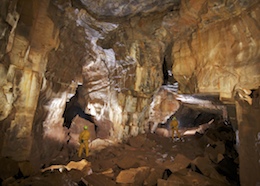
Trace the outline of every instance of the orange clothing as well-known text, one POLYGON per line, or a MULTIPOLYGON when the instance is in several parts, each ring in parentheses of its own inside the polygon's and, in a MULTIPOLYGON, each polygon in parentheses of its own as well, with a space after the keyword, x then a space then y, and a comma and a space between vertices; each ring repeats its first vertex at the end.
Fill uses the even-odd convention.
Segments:
POLYGON ((90 132, 87 130, 85 130, 81 132, 79 136, 79 140, 80 146, 78 152, 78 156, 81 157, 84 147, 86 151, 86 156, 88 156, 89 152, 89 146, 88 148, 89 142, 88 142, 90 138, 90 132))
POLYGON ((177 128, 178 128, 178 121, 176 120, 172 120, 170 125, 172 129, 174 127, 177 128))
POLYGON ((172 136, 173 140, 174 138, 175 131, 177 133, 178 137, 179 138, 180 138, 180 134, 178 130, 178 126, 179 124, 177 120, 175 119, 173 120, 172 120, 170 124, 172 131, 172 136))

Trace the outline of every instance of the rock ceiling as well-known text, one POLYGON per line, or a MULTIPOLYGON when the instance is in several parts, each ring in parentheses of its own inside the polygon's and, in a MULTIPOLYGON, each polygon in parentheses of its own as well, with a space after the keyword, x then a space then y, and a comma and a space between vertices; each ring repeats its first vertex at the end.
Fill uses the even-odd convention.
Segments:
MULTIPOLYGON (((37 136, 43 133, 43 137, 49 136, 48 130, 59 130, 63 122, 62 114, 67 100, 73 95, 78 84, 82 84, 84 88, 83 95, 83 101, 86 105, 86 112, 95 115, 97 119, 106 122, 112 122, 114 126, 113 136, 114 140, 121 140, 125 137, 143 132, 149 119, 150 105, 155 94, 164 82, 163 63, 165 63, 169 76, 173 74, 174 79, 179 83, 179 93, 195 94, 208 94, 219 95, 221 101, 233 103, 236 94, 251 103, 250 92, 260 86, 260 65, 259 61, 260 53, 260 3, 256 0, 247 1, 237 0, 189 0, 185 1, 175 0, 153 0, 149 1, 141 0, 132 1, 120 0, 101 0, 97 1, 83 0, 79 1, 57 0, 23 0, 11 1, 5 0, 1 2, 0 37, 1 44, 0 51, 0 84, 2 88, 0 92, 0 101, 2 105, 0 112, 0 118, 5 129, 10 128, 0 140, 7 155, 22 159, 27 157, 33 145, 32 141, 33 135, 37 136), (16 155, 17 140, 22 153, 16 155)), ((165 113, 175 110, 177 103, 171 102, 168 106, 164 106, 165 113)))

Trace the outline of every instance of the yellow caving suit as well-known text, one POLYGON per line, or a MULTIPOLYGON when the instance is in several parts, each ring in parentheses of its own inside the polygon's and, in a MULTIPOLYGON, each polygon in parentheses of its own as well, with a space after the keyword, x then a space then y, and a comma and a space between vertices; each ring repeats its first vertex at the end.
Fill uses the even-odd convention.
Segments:
POLYGON ((175 119, 176 120, 172 120, 170 125, 172 130, 172 139, 174 139, 174 138, 175 130, 178 136, 178 138, 180 138, 180 134, 178 130, 178 125, 179 125, 177 120, 175 119))
POLYGON ((86 156, 88 156, 89 152, 89 142, 88 142, 90 138, 90 132, 87 130, 85 130, 81 132, 79 136, 79 140, 80 146, 78 152, 78 156, 81 157, 84 147, 86 151, 86 156))

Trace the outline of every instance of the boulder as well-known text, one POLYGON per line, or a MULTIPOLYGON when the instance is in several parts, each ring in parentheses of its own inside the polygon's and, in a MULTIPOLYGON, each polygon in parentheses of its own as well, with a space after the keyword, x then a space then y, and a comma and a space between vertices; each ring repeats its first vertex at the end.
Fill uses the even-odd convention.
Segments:
POLYGON ((143 135, 139 135, 134 137, 133 137, 129 139, 129 145, 133 147, 138 148, 144 145, 145 141, 146 141, 146 137, 143 135))
POLYGON ((209 145, 205 148, 205 153, 213 162, 217 163, 219 159, 220 155, 218 154, 222 154, 222 156, 225 152, 225 144, 221 141, 216 141, 218 142, 213 143, 215 144, 209 145))
POLYGON ((32 175, 34 172, 32 165, 29 161, 22 161, 24 162, 19 162, 18 165, 20 170, 24 177, 26 177, 32 175))
POLYGON ((117 177, 116 180, 117 183, 124 184, 132 184, 136 186, 142 186, 145 180, 148 176, 150 171, 150 168, 148 167, 141 167, 137 168, 133 168, 126 170, 121 171, 117 177))
POLYGON ((0 158, 0 179, 4 180, 10 177, 12 177, 16 175, 17 173, 18 175, 19 170, 18 163, 15 161, 9 158, 0 158))
POLYGON ((90 175, 83 178, 82 177, 82 182, 83 180, 84 184, 88 185, 99 186, 115 186, 116 184, 113 180, 102 174, 92 174, 90 175))
POLYGON ((227 180, 217 172, 210 160, 206 157, 198 157, 192 161, 192 164, 196 165, 196 166, 203 175, 211 178, 215 180, 218 180, 220 182, 227 183, 227 180))
POLYGON ((179 182, 175 180, 170 180, 158 179, 157 184, 157 186, 168 186, 179 185, 179 182))
POLYGON ((192 162, 192 164, 196 165, 196 166, 200 171, 202 174, 209 177, 211 172, 215 170, 214 169, 211 164, 211 161, 206 157, 199 157, 195 158, 192 162))
POLYGON ((186 168, 191 162, 191 160, 186 157, 185 156, 181 154, 177 154, 177 156, 175 158, 173 163, 165 166, 173 172, 173 173, 178 171, 179 170, 186 168))
POLYGON ((123 169, 136 168, 140 166, 139 159, 138 159, 135 157, 128 156, 124 156, 124 157, 119 159, 116 163, 121 169, 123 169))
POLYGON ((184 176, 180 174, 176 174, 177 173, 170 175, 170 177, 166 180, 169 182, 174 184, 172 185, 185 185, 185 179, 183 179, 184 176))
POLYGON ((163 172, 164 170, 161 168, 152 168, 150 171, 150 172, 149 176, 145 179, 144 184, 144 185, 148 185, 148 186, 152 185, 156 185, 157 184, 157 180, 161 178, 162 178, 163 172))

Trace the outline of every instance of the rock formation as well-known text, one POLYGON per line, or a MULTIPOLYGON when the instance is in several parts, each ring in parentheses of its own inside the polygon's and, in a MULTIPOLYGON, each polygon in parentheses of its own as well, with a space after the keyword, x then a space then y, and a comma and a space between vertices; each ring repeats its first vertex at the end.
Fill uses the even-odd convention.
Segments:
MULTIPOLYGON (((7 156, 19 161, 45 158, 50 155, 49 147, 55 145, 59 148, 66 137, 63 125, 64 120, 63 115, 66 103, 75 93, 78 85, 82 85, 83 89, 81 97, 81 101, 85 104, 85 112, 95 116, 97 121, 103 121, 100 126, 108 124, 114 126, 109 128, 110 140, 121 142, 132 136, 145 132, 152 118, 162 113, 150 114, 152 100, 160 99, 156 96, 163 83, 173 84, 177 80, 179 94, 193 94, 216 96, 225 104, 236 108, 238 126, 234 127, 239 131, 239 150, 242 156, 240 163, 241 185, 254 185, 260 182, 255 174, 249 174, 248 166, 255 165, 254 172, 260 173, 259 158, 259 124, 260 48, 260 4, 258 0, 250 0, 246 1, 238 0, 189 0, 185 1, 175 0, 139 0, 135 1, 113 0, 92 1, 88 0, 75 1, 63 0, 17 0, 13 1, 3 0, 0 4, 0 104, 0 148, 2 156, 7 156)), ((156 123, 163 122, 179 108, 179 104, 166 101, 159 108, 172 109, 169 114, 161 118, 157 118, 156 123)), ((165 95, 171 95, 173 91, 165 95)))

